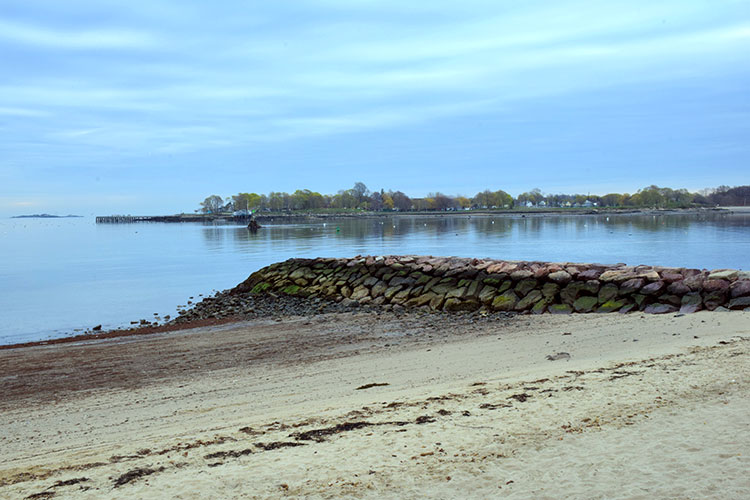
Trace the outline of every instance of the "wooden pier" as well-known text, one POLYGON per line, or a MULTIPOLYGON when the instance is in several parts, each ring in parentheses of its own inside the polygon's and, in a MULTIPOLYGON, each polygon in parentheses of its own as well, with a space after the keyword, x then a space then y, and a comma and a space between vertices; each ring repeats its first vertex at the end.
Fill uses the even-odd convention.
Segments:
POLYGON ((155 216, 140 216, 122 215, 96 216, 96 223, 111 224, 123 224, 147 222, 176 223, 185 222, 200 222, 204 223, 221 222, 247 222, 251 216, 217 215, 179 214, 177 215, 155 216))

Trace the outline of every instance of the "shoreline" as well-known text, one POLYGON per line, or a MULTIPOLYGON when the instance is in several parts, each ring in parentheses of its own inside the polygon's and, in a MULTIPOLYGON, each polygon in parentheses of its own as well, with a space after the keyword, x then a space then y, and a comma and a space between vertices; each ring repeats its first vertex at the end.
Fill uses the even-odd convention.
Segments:
POLYGON ((725 213, 730 214, 736 212, 742 213, 750 211, 750 207, 714 207, 662 209, 634 208, 539 208, 505 209, 492 210, 486 209, 447 211, 372 212, 372 211, 334 213, 324 212, 257 212, 252 216, 181 214, 146 216, 96 216, 97 223, 135 223, 144 222, 179 223, 202 222, 246 222, 252 218, 261 223, 271 223, 280 220, 331 219, 344 218, 434 217, 530 217, 582 216, 601 215, 608 216, 677 215, 684 214, 725 213))

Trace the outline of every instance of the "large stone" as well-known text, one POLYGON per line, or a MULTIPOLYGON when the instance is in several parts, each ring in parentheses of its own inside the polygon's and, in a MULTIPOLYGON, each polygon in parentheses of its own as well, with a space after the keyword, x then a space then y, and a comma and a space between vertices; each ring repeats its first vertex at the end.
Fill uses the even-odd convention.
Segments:
POLYGON ((623 282, 620 286, 620 295, 628 295, 639 291, 643 287, 645 283, 644 279, 640 278, 634 278, 623 282))
POLYGON ((734 280, 738 278, 739 272, 736 270, 714 270, 709 274, 708 279, 711 280, 717 279, 726 280, 734 280))
POLYGON ((389 300, 393 298, 399 291, 403 288, 399 285, 400 286, 395 286, 389 287, 385 290, 384 294, 385 298, 389 300))
POLYGON ((703 285, 705 280, 702 275, 698 274, 699 275, 694 275, 686 277, 682 282, 689 287, 691 291, 703 291, 703 285))
POLYGON ((434 311, 436 311, 441 310, 443 303, 445 299, 444 296, 435 294, 435 296, 430 300, 429 305, 430 309, 434 311))
POLYGON ((730 296, 733 298, 748 296, 750 295, 750 280, 738 280, 731 284, 730 289, 730 296))
POLYGON ((367 276, 363 283, 365 286, 370 287, 374 286, 376 284, 380 281, 377 277, 373 276, 367 276))
POLYGON ((533 278, 530 278, 519 281, 515 288, 515 292, 520 296, 524 296, 528 294, 531 290, 535 289, 537 285, 537 281, 533 278))
POLYGON ((369 292, 370 292, 368 288, 362 285, 360 285, 354 289, 350 297, 352 300, 356 300, 358 301, 364 298, 365 297, 369 297, 369 292))
POLYGON ((350 298, 352 291, 348 286, 342 286, 340 290, 340 294, 345 298, 350 298))
POLYGON ((547 308, 548 302, 547 300, 543 299, 539 300, 536 304, 535 303, 531 310, 533 314, 541 314, 545 312, 547 308))
POLYGON ((458 288, 454 288, 450 290, 445 294, 446 300, 450 298, 461 298, 465 296, 467 291, 468 287, 464 286, 458 288))
POLYGON ((614 283, 608 283, 601 287, 598 293, 598 299, 599 303, 603 304, 609 301, 613 300, 617 297, 619 293, 619 289, 614 283))
POLYGON ((748 307, 750 307, 750 296, 745 296, 743 297, 738 297, 731 300, 727 306, 729 309, 736 310, 742 309, 743 310, 748 307))
POLYGON ((692 292, 683 296, 681 300, 681 305, 680 312, 685 314, 692 313, 696 312, 702 309, 702 304, 703 300, 699 292, 692 292))
POLYGON ((602 313, 607 313, 616 311, 620 309, 628 303, 624 300, 608 300, 601 304, 595 312, 602 313))
POLYGON ((678 308, 670 304, 655 303, 649 305, 645 308, 644 312, 650 314, 662 314, 676 312, 678 308))
POLYGON ((572 280, 572 276, 566 271, 561 270, 551 273, 547 276, 548 280, 549 280, 559 285, 566 285, 572 280))
POLYGON ((471 280, 466 291, 465 298, 478 298, 478 293, 482 286, 481 282, 477 280, 471 280))
POLYGON ((420 307, 428 305, 432 299, 436 297, 437 295, 431 292, 427 292, 412 298, 408 300, 405 304, 405 306, 410 307, 420 307))
POLYGON ((440 283, 430 288, 430 291, 432 291, 437 294, 441 295, 445 295, 449 292, 454 289, 454 285, 450 283, 440 283))
POLYGON ((502 293, 511 288, 513 284, 512 280, 508 279, 504 281, 503 281, 498 288, 498 293, 502 293))
POLYGON ((541 291, 535 289, 530 291, 526 296, 517 303, 514 309, 518 311, 523 311, 531 308, 536 303, 542 299, 542 295, 541 291))
POLYGON ((675 281, 667 286, 667 291, 670 293, 681 296, 686 294, 691 291, 690 287, 686 285, 683 281, 675 281))
POLYGON ((388 289, 388 285, 382 281, 377 283, 372 287, 371 292, 371 297, 376 298, 383 295, 386 290, 388 289))
POLYGON ((728 281, 721 279, 709 279, 704 282, 703 287, 703 292, 725 292, 729 290, 730 284, 728 281))
POLYGON ((497 290, 494 286, 487 285, 486 284, 479 294, 479 299, 484 305, 490 304, 497 294, 497 290))
POLYGON ((726 302, 726 294, 722 292, 718 291, 712 292, 703 292, 703 303, 706 309, 713 310, 722 305, 726 302))
POLYGON ((584 284, 580 282, 572 282, 560 290, 560 297, 563 303, 567 304, 572 305, 579 296, 584 286, 584 284))
POLYGON ((644 286, 640 289, 640 293, 647 295, 655 295, 662 291, 666 284, 662 281, 655 281, 650 283, 649 283, 644 286))
POLYGON ((573 303, 573 307, 577 312, 584 313, 592 312, 598 303, 598 298, 594 296, 581 296, 573 303))
POLYGON ((550 300, 554 299, 560 290, 560 286, 555 283, 545 283, 542 288, 542 294, 545 298, 550 300))
POLYGON ((594 295, 598 294, 601 284, 598 280, 587 280, 584 284, 582 291, 585 293, 594 295))
POLYGON ((573 312, 573 308, 567 304, 552 304, 547 306, 548 312, 552 314, 569 314, 573 312))
POLYGON ((599 269, 588 269, 578 274, 577 279, 582 280, 598 280, 601 275, 603 271, 599 269))
POLYGON ((491 308, 496 311, 511 311, 515 306, 518 300, 517 295, 513 291, 509 290, 504 293, 495 297, 491 305, 491 308))
POLYGON ((411 290, 407 288, 398 292, 391 298, 390 303, 393 304, 405 304, 409 298, 411 290))
POLYGON ((662 294, 657 300, 661 303, 665 303, 677 306, 679 307, 681 304, 681 297, 676 295, 670 294, 662 294))
POLYGON ((683 274, 678 273, 666 272, 662 272, 661 275, 662 280, 666 282, 668 284, 672 284, 676 282, 682 281, 684 278, 683 274))
POLYGON ((474 300, 463 300, 456 298, 449 298, 445 300, 443 308, 446 311, 452 312, 469 311, 474 311, 478 309, 481 305, 478 301, 474 300))
POLYGON ((534 274, 532 271, 528 270, 517 270, 510 273, 510 278, 515 281, 520 281, 528 278, 532 278, 534 274))

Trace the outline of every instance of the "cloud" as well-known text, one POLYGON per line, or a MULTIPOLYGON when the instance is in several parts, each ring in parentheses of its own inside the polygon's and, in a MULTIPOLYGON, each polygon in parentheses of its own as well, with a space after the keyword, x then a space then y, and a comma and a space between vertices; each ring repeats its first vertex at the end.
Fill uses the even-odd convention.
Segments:
POLYGON ((130 49, 143 49, 154 48, 158 42, 155 37, 147 33, 132 29, 100 29, 66 30, 44 27, 23 23, 0 20, 0 38, 7 42, 25 44, 56 50, 63 49, 87 50, 130 49))

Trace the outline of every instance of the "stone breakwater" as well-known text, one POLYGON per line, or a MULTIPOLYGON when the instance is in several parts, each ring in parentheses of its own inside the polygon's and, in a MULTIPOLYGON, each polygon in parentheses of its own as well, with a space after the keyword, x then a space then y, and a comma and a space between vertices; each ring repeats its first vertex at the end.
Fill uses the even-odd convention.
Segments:
POLYGON ((230 291, 230 295, 257 294, 283 295, 325 300, 354 305, 397 305, 407 308, 428 308, 435 311, 459 312, 466 311, 553 313, 625 312, 638 311, 657 314, 674 312, 691 313, 702 309, 713 310, 719 309, 750 310, 750 272, 734 270, 705 270, 663 267, 510 261, 422 256, 358 256, 350 259, 323 258, 313 259, 292 259, 265 267, 254 273, 245 281, 230 291))

